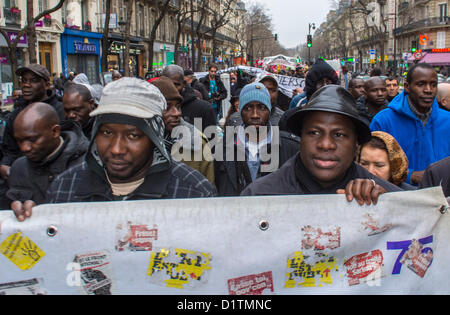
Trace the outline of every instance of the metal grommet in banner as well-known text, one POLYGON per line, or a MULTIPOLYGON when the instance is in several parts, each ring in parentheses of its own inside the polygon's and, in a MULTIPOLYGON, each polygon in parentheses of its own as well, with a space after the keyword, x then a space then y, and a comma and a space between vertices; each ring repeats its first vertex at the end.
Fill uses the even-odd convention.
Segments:
POLYGON ((448 206, 444 205, 442 205, 439 210, 441 213, 441 214, 445 214, 448 210, 448 206))
POLYGON ((56 226, 49 226, 47 229, 47 235, 50 237, 54 237, 57 233, 58 230, 56 226))
POLYGON ((269 227, 269 222, 267 220, 263 220, 259 222, 259 228, 264 231, 268 229, 269 227))

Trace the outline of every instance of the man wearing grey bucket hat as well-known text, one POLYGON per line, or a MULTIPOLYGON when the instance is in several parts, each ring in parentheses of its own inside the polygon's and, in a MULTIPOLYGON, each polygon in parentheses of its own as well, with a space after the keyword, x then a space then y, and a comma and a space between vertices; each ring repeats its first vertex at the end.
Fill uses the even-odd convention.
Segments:
POLYGON ((101 201, 184 198, 215 196, 215 189, 203 175, 184 164, 172 160, 165 148, 163 140, 164 132, 164 123, 161 115, 167 105, 164 97, 156 87, 145 81, 134 78, 123 78, 109 84, 105 87, 98 107, 89 115, 95 118, 90 145, 84 162, 66 171, 56 178, 49 189, 46 202, 53 203, 101 201))
POLYGON ((359 117, 353 97, 342 87, 335 85, 327 85, 314 93, 305 107, 290 117, 287 123, 292 131, 301 137, 300 152, 288 161, 277 171, 254 182, 243 191, 241 195, 270 195, 293 194, 324 194, 345 193, 348 201, 356 199, 359 204, 376 204, 379 195, 387 191, 399 191, 398 187, 371 174, 354 161, 358 144, 362 144, 370 140, 370 130, 366 123, 359 117))

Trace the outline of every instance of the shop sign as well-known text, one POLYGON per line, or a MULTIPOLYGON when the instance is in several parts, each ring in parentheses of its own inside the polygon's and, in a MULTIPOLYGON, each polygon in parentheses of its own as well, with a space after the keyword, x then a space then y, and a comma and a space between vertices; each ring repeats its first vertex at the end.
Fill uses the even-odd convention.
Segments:
POLYGON ((79 42, 74 42, 75 53, 96 53, 96 45, 94 44, 79 42))
MULTIPOLYGON (((7 32, 8 37, 11 43, 12 42, 17 38, 18 33, 16 32, 7 32)), ((27 44, 27 40, 26 33, 19 38, 18 44, 27 44)))

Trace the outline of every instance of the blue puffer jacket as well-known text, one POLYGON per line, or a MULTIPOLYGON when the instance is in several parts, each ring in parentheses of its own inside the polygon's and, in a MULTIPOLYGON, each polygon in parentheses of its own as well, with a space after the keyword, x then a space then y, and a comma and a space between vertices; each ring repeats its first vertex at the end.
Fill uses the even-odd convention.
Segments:
POLYGON ((403 92, 393 99, 387 108, 378 113, 373 119, 370 126, 371 131, 383 131, 392 135, 398 142, 406 154, 409 161, 409 172, 407 180, 410 184, 411 173, 415 171, 423 171, 431 164, 444 158, 450 155, 450 112, 440 109, 435 98, 433 103, 431 117, 424 127, 421 120, 416 117, 410 108, 407 93, 403 92))

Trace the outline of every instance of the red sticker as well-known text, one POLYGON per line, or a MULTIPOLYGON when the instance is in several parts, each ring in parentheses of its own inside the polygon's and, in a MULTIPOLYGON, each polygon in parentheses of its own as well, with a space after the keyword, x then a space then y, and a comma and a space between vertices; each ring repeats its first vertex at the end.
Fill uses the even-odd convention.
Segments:
POLYGON ((158 231, 155 225, 153 229, 151 229, 146 225, 140 225, 132 224, 129 222, 125 225, 121 224, 117 226, 117 240, 116 249, 119 251, 125 250, 124 249, 132 251, 152 251, 153 246, 153 242, 158 239, 158 231))
POLYGON ((228 280, 228 289, 230 295, 262 295, 264 290, 268 289, 272 292, 274 291, 273 286, 273 282, 272 271, 262 273, 245 276, 228 280))
POLYGON ((371 280, 380 279, 383 275, 382 269, 383 263, 383 256, 381 250, 375 250, 370 252, 362 254, 356 255, 352 257, 345 261, 344 265, 347 269, 348 285, 354 285, 371 280))
POLYGON ((326 231, 322 230, 322 228, 316 228, 308 225, 301 228, 303 234, 302 241, 302 249, 312 249, 316 250, 335 249, 340 247, 340 227, 334 227, 330 228, 326 231))

